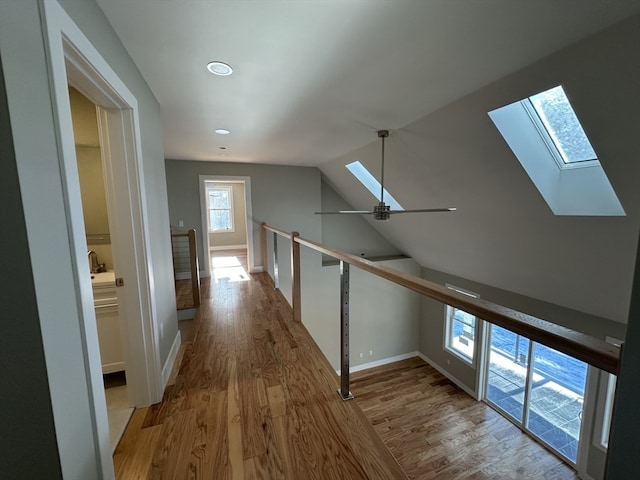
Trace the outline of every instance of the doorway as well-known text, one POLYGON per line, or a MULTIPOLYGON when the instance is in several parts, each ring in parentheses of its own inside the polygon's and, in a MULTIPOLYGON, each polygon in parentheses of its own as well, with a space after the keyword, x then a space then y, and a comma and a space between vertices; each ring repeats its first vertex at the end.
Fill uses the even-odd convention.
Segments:
POLYGON ((210 276, 213 283, 221 281, 245 281, 249 279, 248 273, 255 271, 253 249, 253 231, 250 177, 216 176, 199 176, 202 220, 202 235, 204 267, 203 276, 210 276))
POLYGON ((111 448, 114 451, 133 412, 129 401, 126 374, 125 347, 121 330, 121 316, 119 311, 118 290, 115 285, 115 273, 110 231, 114 222, 113 211, 110 216, 106 197, 104 175, 104 165, 97 118, 96 105, 72 87, 68 87, 82 202, 83 215, 86 234, 87 251, 94 301, 98 337, 108 416, 111 448))
POLYGON ((498 326, 489 324, 488 346, 489 350, 485 373, 485 400, 526 432, 548 447, 572 465, 576 465, 578 456, 587 373, 587 364, 581 361, 498 326))

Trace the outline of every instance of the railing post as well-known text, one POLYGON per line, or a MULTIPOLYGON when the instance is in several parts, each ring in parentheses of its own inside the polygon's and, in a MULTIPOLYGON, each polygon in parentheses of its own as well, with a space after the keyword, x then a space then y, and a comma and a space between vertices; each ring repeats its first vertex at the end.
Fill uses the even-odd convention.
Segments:
POLYGON ((338 392, 343 401, 349 400, 354 398, 349 389, 350 362, 349 358, 349 270, 350 264, 341 260, 340 263, 340 282, 341 286, 340 297, 341 329, 340 327, 341 341, 341 383, 338 392))
POLYGON ((291 262, 292 284, 292 299, 293 321, 300 322, 301 320, 301 290, 300 267, 300 244, 296 241, 296 237, 299 237, 299 232, 291 232, 291 262))
POLYGON ((196 241, 196 233, 195 229, 190 229, 188 232, 189 250, 190 264, 191 276, 192 294, 195 308, 196 307, 200 306, 201 301, 200 290, 199 268, 196 241))
POLYGON ((279 281, 278 262, 277 239, 277 233, 273 232, 273 250, 274 272, 274 281, 275 289, 279 291, 279 281))
POLYGON ((261 226, 261 238, 262 260, 263 272, 268 272, 268 253, 267 238, 267 234, 266 223, 262 221, 261 226))

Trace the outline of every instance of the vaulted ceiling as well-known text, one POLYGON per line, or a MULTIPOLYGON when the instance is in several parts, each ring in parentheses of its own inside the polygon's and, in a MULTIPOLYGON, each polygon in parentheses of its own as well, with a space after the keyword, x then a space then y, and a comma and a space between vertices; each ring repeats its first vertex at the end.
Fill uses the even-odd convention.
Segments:
POLYGON ((563 0, 514 1, 510 0, 424 0, 420 1, 310 0, 303 1, 245 0, 219 1, 97 0, 161 105, 166 158, 318 166, 374 141, 376 129, 396 130, 502 77, 640 10, 639 1, 563 0), (206 64, 213 59, 229 63, 235 71, 230 77, 217 77, 207 71, 206 64), (232 134, 223 137, 213 134, 214 128, 227 128, 232 134))

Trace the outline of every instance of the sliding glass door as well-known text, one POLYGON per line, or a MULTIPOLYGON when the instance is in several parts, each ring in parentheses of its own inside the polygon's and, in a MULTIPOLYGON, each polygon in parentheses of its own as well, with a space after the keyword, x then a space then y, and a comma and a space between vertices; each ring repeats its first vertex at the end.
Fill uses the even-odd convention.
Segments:
POLYGON ((530 434, 540 440, 572 463, 576 464, 580 432, 587 367, 585 363, 545 346, 534 342, 500 327, 491 325, 489 335, 489 352, 486 375, 485 400, 500 411, 530 434))

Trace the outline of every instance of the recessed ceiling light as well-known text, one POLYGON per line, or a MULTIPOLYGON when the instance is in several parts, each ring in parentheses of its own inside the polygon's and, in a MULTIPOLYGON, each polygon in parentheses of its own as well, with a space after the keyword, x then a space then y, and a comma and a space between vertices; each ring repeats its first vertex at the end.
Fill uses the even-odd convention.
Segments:
POLYGON ((219 149, 224 150, 226 150, 227 147, 225 146, 220 146, 219 149))
POLYGON ((223 62, 216 61, 212 61, 207 64, 207 69, 212 73, 216 75, 223 76, 227 76, 233 74, 233 69, 227 64, 223 62))
POLYGON ((226 129, 218 129, 214 130, 215 133, 221 135, 226 135, 230 134, 230 131, 226 129))

